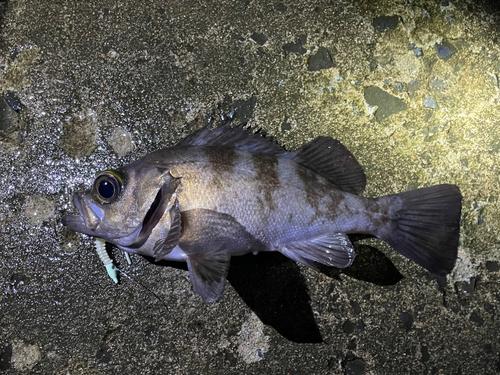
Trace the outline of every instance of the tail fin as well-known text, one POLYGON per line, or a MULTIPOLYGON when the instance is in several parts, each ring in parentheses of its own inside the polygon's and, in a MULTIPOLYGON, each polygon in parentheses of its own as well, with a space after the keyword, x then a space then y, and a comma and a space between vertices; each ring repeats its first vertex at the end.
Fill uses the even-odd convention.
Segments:
POLYGON ((399 211, 395 213, 390 230, 381 233, 380 237, 391 245, 397 251, 433 273, 441 275, 447 274, 453 269, 457 256, 459 237, 462 196, 458 187, 454 185, 447 185, 443 184, 384 197, 381 198, 398 199, 401 205, 399 211))

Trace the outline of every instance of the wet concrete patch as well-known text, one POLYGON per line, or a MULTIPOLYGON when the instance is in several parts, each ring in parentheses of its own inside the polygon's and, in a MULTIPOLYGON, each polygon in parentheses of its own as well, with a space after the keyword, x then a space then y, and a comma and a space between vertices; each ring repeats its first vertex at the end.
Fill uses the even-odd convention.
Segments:
POLYGON ((63 128, 64 134, 61 145, 62 149, 69 155, 76 158, 80 158, 85 156, 89 156, 96 148, 99 135, 95 121, 90 117, 76 117, 65 124, 63 128))
POLYGON ((43 196, 35 195, 27 198, 26 204, 24 210, 24 214, 30 221, 34 225, 38 226, 49 220, 54 218, 55 214, 55 208, 54 204, 51 200, 43 196))

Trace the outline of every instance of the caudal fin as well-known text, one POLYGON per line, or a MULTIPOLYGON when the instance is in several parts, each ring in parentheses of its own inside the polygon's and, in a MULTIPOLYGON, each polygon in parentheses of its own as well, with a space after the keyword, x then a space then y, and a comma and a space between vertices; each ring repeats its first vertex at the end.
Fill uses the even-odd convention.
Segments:
POLYGON ((399 211, 395 213, 391 223, 390 229, 381 233, 380 237, 387 242, 397 251, 433 273, 440 275, 444 275, 451 272, 455 264, 459 240, 460 221, 462 196, 457 186, 443 184, 384 197, 393 201, 395 205, 400 205, 399 211))

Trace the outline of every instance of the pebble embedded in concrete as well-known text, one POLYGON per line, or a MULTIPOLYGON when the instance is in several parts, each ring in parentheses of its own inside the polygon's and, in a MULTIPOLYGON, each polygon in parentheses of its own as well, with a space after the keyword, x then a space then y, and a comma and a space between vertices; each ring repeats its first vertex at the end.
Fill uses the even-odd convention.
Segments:
POLYGON ((364 95, 365 100, 369 105, 379 107, 375 113, 377 120, 381 121, 385 119, 393 114, 403 111, 407 109, 407 104, 402 100, 375 86, 370 86, 365 88, 364 95))
POLYGON ((424 101, 424 106, 428 108, 435 109, 437 109, 437 103, 435 99, 429 96, 428 95, 424 101))
POLYGON ((436 43, 435 45, 435 49, 437 54, 439 58, 445 61, 449 59, 454 54, 458 51, 456 47, 452 44, 446 41, 444 41, 440 44, 436 43))
POLYGON ((323 47, 320 47, 317 52, 308 59, 308 71, 317 71, 325 69, 329 69, 336 66, 333 60, 332 54, 329 50, 323 47))
POLYGON ((391 15, 393 16, 382 16, 374 18, 372 22, 373 27, 379 32, 383 32, 390 29, 394 29, 398 26, 399 16, 395 15, 391 15))

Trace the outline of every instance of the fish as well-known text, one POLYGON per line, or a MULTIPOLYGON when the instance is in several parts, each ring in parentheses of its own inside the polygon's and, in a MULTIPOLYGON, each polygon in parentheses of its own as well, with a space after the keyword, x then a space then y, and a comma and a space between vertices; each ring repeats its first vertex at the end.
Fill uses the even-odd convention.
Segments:
POLYGON ((366 183, 366 177, 360 164, 341 142, 330 137, 320 136, 293 151, 287 151, 270 138, 244 125, 235 126, 229 119, 217 127, 205 126, 184 138, 177 145, 152 152, 126 166, 98 172, 89 191, 74 193, 73 202, 79 214, 62 216, 62 224, 74 231, 98 238, 115 245, 123 251, 162 260, 186 262, 194 291, 207 303, 216 301, 222 295, 231 257, 251 253, 275 251, 316 271, 320 265, 342 268, 350 266, 355 258, 355 249, 348 234, 366 234, 380 238, 398 252, 432 273, 446 275, 452 271, 456 261, 459 242, 462 196, 458 185, 444 184, 374 198, 362 196, 366 183))

